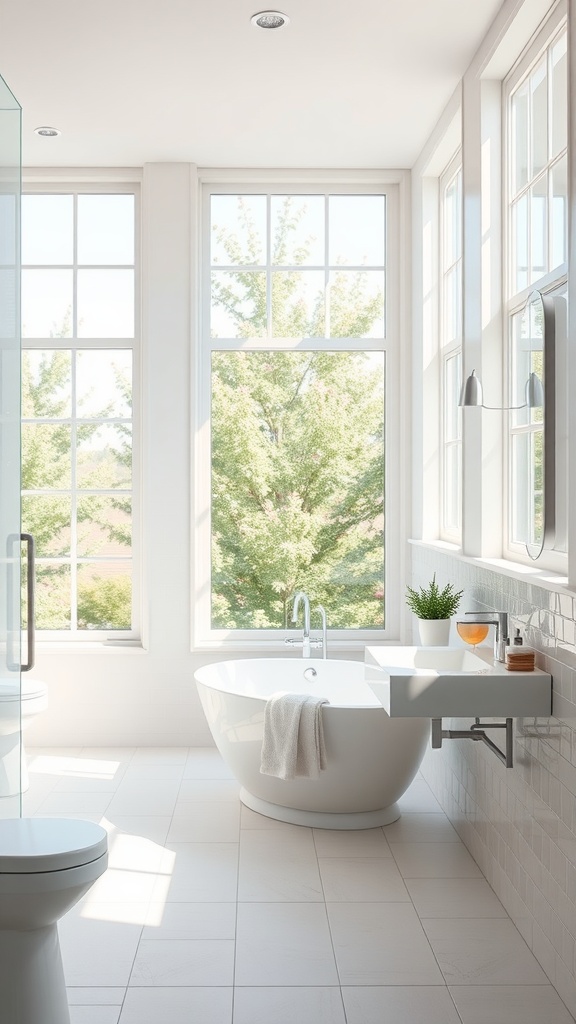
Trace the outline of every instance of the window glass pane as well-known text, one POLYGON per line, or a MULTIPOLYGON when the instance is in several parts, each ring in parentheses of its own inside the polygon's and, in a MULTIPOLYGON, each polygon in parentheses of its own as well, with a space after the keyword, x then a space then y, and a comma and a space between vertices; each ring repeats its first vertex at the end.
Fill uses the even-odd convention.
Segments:
POLYGON ((381 338, 385 337, 385 275, 383 271, 341 271, 331 271, 329 283, 330 323, 330 337, 381 338))
POLYGON ((546 65, 544 59, 539 67, 535 70, 530 79, 532 111, 531 127, 532 131, 531 176, 533 177, 540 173, 546 165, 548 160, 548 85, 546 65))
POLYGON ((512 538, 515 543, 537 545, 541 539, 543 527, 543 436, 541 428, 525 433, 517 434, 512 437, 512 484, 513 492, 518 498, 512 503, 512 538))
POLYGON ((129 561, 82 563, 78 568, 78 628, 84 630, 98 629, 103 630, 126 630, 130 628, 132 591, 131 566, 129 561))
POLYGON ((567 102, 568 96, 567 73, 567 37, 565 32, 552 50, 552 81, 551 85, 552 97, 551 105, 552 127, 552 157, 567 147, 567 127, 568 119, 567 102))
POLYGON ((33 195, 29 194, 22 197, 22 264, 73 264, 73 195, 33 195))
POLYGON ((26 338, 59 338, 72 336, 73 274, 72 270, 22 270, 22 336, 26 338))
POLYGON ((551 225, 551 270, 567 262, 567 158, 563 157, 558 163, 554 165, 551 172, 552 194, 551 225))
POLYGON ((71 351, 50 350, 46 351, 32 350, 24 350, 22 354, 22 417, 27 418, 65 418, 71 415, 71 351))
POLYGON ((530 190, 530 229, 531 251, 531 283, 547 272, 548 266, 547 248, 548 244, 548 205, 547 192, 548 186, 546 174, 536 182, 530 190))
POLYGON ((325 337, 325 312, 324 273, 316 271, 275 271, 272 276, 272 337, 325 337))
POLYGON ((511 104, 512 120, 512 195, 516 195, 528 182, 528 102, 529 92, 527 82, 514 93, 511 104))
POLYGON ((36 553, 37 557, 57 557, 70 555, 71 529, 71 496, 51 495, 24 495, 22 499, 22 516, 23 530, 33 535, 35 539, 36 553))
POLYGON ((123 195, 99 195, 78 195, 78 250, 77 259, 79 264, 134 264, 134 196, 129 194, 123 195))
POLYGON ((236 352, 212 353, 212 627, 224 629, 289 628, 293 593, 304 588, 314 604, 324 605, 331 628, 382 628, 384 624, 384 538, 383 505, 384 483, 384 355, 349 352, 236 352))
POLYGON ((105 495, 79 495, 77 516, 78 522, 78 541, 77 552, 79 557, 95 556, 95 555, 108 557, 128 554, 131 544, 131 502, 129 497, 116 497, 105 495))
POLYGON ((530 457, 529 452, 530 439, 528 434, 517 434, 512 437, 511 456, 511 494, 513 499, 511 503, 511 540, 517 544, 525 544, 529 534, 527 527, 530 516, 530 510, 525 501, 514 499, 515 494, 525 496, 527 493, 530 457))
POLYGON ((134 336, 134 272, 130 270, 78 270, 78 338, 130 338, 134 336))
POLYGON ((77 415, 82 418, 130 417, 132 396, 132 355, 130 351, 114 351, 99 350, 77 352, 76 371, 76 397, 77 415))
POLYGON ((443 239, 443 268, 447 269, 458 260, 461 254, 461 196, 460 191, 461 173, 460 170, 445 189, 443 206, 444 210, 443 239))
POLYGON ((131 487, 132 437, 131 426, 125 422, 106 425, 90 424, 79 425, 77 431, 78 437, 76 455, 76 478, 77 486, 82 489, 127 489, 131 487))
POLYGON ((461 437, 461 420, 462 412, 458 405, 461 387, 461 354, 459 352, 445 360, 444 399, 445 441, 453 441, 461 437))
POLYGON ((22 428, 22 489, 27 490, 69 488, 71 479, 70 447, 71 443, 71 429, 69 424, 63 423, 54 424, 32 423, 23 423, 22 428))
POLYGON ((445 345, 460 339, 461 335, 461 267, 459 263, 444 276, 444 298, 443 336, 442 343, 445 345))
POLYGON ((211 277, 211 338, 236 338, 267 337, 266 273, 253 271, 237 272, 213 271, 211 277))
POLYGON ((68 564, 57 562, 47 562, 37 559, 36 564, 35 610, 36 614, 36 629, 41 630, 69 630, 71 623, 71 570, 68 564))
POLYGON ((385 196, 363 196, 341 195, 329 197, 329 262, 331 266, 343 264, 361 266, 366 265, 383 266, 385 262, 385 196))
POLYGON ((443 238, 444 264, 445 269, 449 267, 461 256, 461 197, 460 192, 461 172, 459 171, 446 188, 444 198, 444 234, 443 238))
POLYGON ((528 200, 525 194, 512 207, 512 229, 513 249, 512 268, 513 272, 512 281, 512 292, 514 293, 522 290, 528 286, 528 200))
POLYGON ((212 195, 211 200, 211 261, 213 265, 229 266, 253 264, 254 265, 266 265, 266 196, 246 195, 212 195))
POLYGON ((271 263, 278 265, 286 265, 323 266, 325 262, 325 200, 323 196, 292 196, 271 196, 271 263))
POLYGON ((460 531, 461 501, 461 444, 452 444, 445 447, 444 456, 444 529, 453 533, 460 531))

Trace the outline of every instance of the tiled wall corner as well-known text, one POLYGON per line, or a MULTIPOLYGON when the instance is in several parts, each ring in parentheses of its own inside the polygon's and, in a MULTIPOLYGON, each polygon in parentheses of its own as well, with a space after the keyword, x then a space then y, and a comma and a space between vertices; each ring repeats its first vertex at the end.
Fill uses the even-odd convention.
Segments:
MULTIPOLYGON (((466 740, 447 740, 440 750, 429 749, 422 765, 424 777, 572 1014, 576 1017, 576 633, 574 599, 454 558, 450 555, 415 545, 411 547, 412 586, 426 584, 435 572, 441 587, 449 581, 464 592, 460 610, 508 610, 512 629, 520 627, 526 643, 537 651, 537 665, 553 675, 553 715, 548 718, 514 720, 514 767, 508 770, 484 745, 466 740)), ((469 720, 445 720, 444 728, 469 728, 469 720)), ((493 733, 493 740, 501 745, 501 735, 493 733)))

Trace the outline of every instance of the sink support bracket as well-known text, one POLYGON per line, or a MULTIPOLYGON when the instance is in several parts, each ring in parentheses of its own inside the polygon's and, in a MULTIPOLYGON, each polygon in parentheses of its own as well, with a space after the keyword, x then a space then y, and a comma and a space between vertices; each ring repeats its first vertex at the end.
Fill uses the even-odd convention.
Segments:
POLYGON ((507 718, 505 722, 495 723, 482 723, 477 716, 470 730, 443 730, 442 725, 442 718, 432 718, 432 747, 436 749, 441 748, 443 739, 462 739, 467 738, 485 743, 489 748, 502 762, 508 768, 513 768, 513 718, 507 718), (486 734, 485 729, 505 729, 505 751, 501 750, 486 734))

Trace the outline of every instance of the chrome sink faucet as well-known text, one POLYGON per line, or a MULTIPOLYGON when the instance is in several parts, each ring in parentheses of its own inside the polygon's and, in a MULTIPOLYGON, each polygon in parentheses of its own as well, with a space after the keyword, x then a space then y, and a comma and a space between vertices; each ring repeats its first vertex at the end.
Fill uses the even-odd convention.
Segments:
POLYGON ((470 622, 491 625, 495 625, 494 642, 494 660, 504 663, 506 659, 506 651, 509 638, 508 613, 503 611, 495 611, 493 612, 466 612, 464 613, 470 622))
POLYGON ((297 623, 300 605, 302 602, 304 609, 304 615, 303 636, 301 641, 289 638, 285 640, 285 644, 295 646, 302 646, 302 653, 304 658, 309 658, 311 655, 311 648, 322 646, 323 641, 319 639, 311 639, 310 634, 310 605, 308 596, 304 592, 300 591, 295 594, 294 598, 292 618, 292 623, 297 623))

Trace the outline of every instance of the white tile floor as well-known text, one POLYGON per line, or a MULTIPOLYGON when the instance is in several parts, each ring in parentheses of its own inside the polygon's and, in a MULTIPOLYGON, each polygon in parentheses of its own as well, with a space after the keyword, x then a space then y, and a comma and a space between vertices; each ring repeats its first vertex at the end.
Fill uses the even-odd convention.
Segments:
POLYGON ((402 817, 391 826, 358 832, 325 831, 286 825, 241 807, 237 787, 215 749, 73 749, 29 751, 31 785, 25 800, 25 814, 85 817, 103 823, 109 832, 110 869, 61 923, 60 933, 73 1024, 294 1024, 513 1024, 570 1024, 574 1021, 420 776, 401 801, 402 817))

